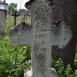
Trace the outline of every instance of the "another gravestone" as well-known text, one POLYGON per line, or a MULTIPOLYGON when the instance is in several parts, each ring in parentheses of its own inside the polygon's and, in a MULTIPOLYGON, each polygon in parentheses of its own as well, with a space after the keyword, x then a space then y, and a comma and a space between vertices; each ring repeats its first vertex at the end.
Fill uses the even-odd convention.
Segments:
POLYGON ((26 23, 22 21, 20 22, 13 28, 11 30, 9 34, 9 37, 11 41, 12 45, 30 45, 30 47, 33 39, 32 36, 33 38, 32 33, 32 26, 27 26, 29 25, 25 24, 26 23))
POLYGON ((32 57, 32 73, 33 71, 32 77, 58 77, 56 72, 52 69, 51 69, 50 65, 51 67, 51 51, 52 45, 57 45, 61 48, 65 47, 68 43, 72 37, 71 35, 72 33, 69 27, 67 27, 65 23, 63 22, 65 21, 62 21, 59 23, 60 27, 56 27, 56 25, 53 25, 52 22, 52 6, 50 6, 50 4, 49 0, 45 1, 47 0, 34 0, 36 1, 31 2, 33 3, 29 2, 25 5, 30 9, 31 13, 31 21, 32 26, 26 26, 28 25, 24 26, 26 25, 21 23, 24 23, 22 22, 15 27, 11 30, 9 36, 11 41, 13 45, 31 45, 32 57))
POLYGON ((1 10, 0 13, 0 39, 4 37, 5 35, 4 29, 5 25, 5 12, 1 10))
POLYGON ((1 10, 0 13, 0 31, 4 32, 2 31, 4 31, 5 21, 5 12, 1 10))
POLYGON ((5 35, 4 29, 5 25, 6 13, 7 13, 8 5, 8 4, 4 2, 6 1, 2 1, 0 0, 0 39, 4 37, 5 35))

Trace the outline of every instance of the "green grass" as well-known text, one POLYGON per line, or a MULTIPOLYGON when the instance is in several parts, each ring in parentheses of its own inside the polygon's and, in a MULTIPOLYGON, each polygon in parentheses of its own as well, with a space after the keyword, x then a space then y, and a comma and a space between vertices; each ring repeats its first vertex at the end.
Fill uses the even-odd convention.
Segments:
POLYGON ((13 25, 14 23, 14 18, 13 17, 8 15, 6 19, 5 29, 4 29, 6 33, 9 33, 10 29, 15 26, 13 25))

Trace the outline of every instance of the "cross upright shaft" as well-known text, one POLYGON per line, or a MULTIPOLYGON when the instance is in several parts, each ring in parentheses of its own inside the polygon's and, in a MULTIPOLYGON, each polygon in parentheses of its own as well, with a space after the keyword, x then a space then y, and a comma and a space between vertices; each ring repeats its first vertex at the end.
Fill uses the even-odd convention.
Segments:
POLYGON ((32 77, 53 77, 51 73, 51 66, 50 68, 51 62, 51 44, 50 42, 51 38, 50 40, 51 30, 51 20, 52 22, 51 17, 52 11, 51 6, 47 5, 49 4, 44 1, 46 0, 38 0, 34 1, 31 5, 31 10, 30 8, 31 12, 31 19, 32 17, 31 21, 32 19, 33 34, 33 40, 31 48, 32 54, 32 63, 33 73, 32 77))

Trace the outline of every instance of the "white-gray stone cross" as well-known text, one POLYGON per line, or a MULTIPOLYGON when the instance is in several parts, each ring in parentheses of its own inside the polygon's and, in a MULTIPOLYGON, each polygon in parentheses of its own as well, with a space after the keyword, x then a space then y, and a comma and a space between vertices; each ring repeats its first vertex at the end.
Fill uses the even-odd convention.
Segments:
POLYGON ((48 4, 50 3, 49 0, 45 1, 47 0, 35 0, 34 2, 30 3, 30 6, 29 6, 31 13, 31 22, 32 26, 26 26, 24 22, 21 22, 15 27, 11 30, 9 36, 11 41, 13 45, 29 45, 31 46, 32 56, 31 54, 32 58, 32 73, 33 71, 32 77, 58 77, 55 71, 54 73, 53 70, 52 71, 50 66, 51 64, 51 51, 52 45, 57 45, 61 48, 65 47, 71 39, 72 37, 72 35, 71 37, 72 33, 69 27, 65 25, 67 24, 64 23, 64 21, 60 21, 62 22, 59 24, 61 26, 57 27, 55 26, 57 25, 53 25, 52 22, 52 7, 48 4))

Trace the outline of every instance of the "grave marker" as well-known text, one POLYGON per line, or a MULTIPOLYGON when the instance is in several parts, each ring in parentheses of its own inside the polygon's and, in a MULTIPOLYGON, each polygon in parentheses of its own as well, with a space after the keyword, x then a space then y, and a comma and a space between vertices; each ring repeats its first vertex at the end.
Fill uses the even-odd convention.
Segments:
POLYGON ((7 12, 8 4, 0 0, 0 39, 4 37, 5 35, 4 29, 5 25, 6 14, 7 12))
POLYGON ((22 23, 18 25, 13 29, 11 31, 9 35, 10 39, 12 43, 12 44, 19 45, 27 45, 25 44, 31 45, 32 57, 32 73, 33 71, 32 77, 58 77, 55 71, 50 69, 52 68, 50 67, 51 63, 51 51, 52 45, 57 45, 62 48, 69 42, 72 37, 72 35, 71 37, 72 33, 70 29, 70 28, 65 25, 64 21, 61 21, 60 25, 59 23, 60 27, 56 27, 56 25, 53 25, 52 22, 52 6, 48 5, 51 3, 47 0, 48 1, 42 0, 36 0, 31 3, 29 2, 26 4, 29 8, 31 12, 31 21, 32 26, 28 27, 30 26, 26 26, 26 29, 24 23, 22 26, 22 23), (58 36, 55 31, 57 30, 58 36), (28 5, 29 4, 31 5, 28 5), (62 42, 64 43, 61 43, 62 42))
POLYGON ((5 17, 5 12, 4 11, 0 11, 0 39, 4 37, 5 35, 4 29, 5 25, 5 19, 4 15, 5 17))
POLYGON ((20 22, 13 28, 11 30, 9 34, 9 37, 11 41, 12 45, 30 45, 31 47, 32 37, 33 37, 32 34, 32 26, 27 26, 29 25, 25 24, 26 23, 22 21, 20 22))

